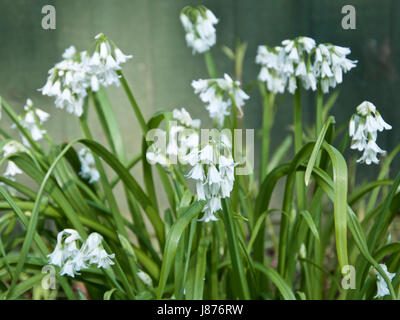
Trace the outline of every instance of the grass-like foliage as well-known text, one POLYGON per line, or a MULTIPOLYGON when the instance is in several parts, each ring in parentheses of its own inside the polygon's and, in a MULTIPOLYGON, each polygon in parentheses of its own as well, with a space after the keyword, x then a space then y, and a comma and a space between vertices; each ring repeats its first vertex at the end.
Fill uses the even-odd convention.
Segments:
POLYGON ((218 138, 201 139, 200 122, 192 119, 186 110, 162 111, 145 120, 120 66, 132 57, 124 55, 104 34, 98 35, 89 50, 79 53, 73 46, 67 49, 61 62, 51 69, 42 93, 55 98, 55 105, 72 114, 66 121, 79 121, 82 131, 81 138, 57 145, 44 128, 49 115, 28 101, 23 114, 19 114, 0 96, 3 116, 7 115, 14 124, 12 130, 0 129, 1 166, 8 167, 0 179, 0 298, 5 299, 348 299, 400 299, 400 243, 392 242, 389 236, 400 208, 400 174, 395 175, 388 169, 400 150, 400 146, 379 160, 376 156, 384 152, 376 144, 377 132, 390 128, 370 102, 361 104, 349 124, 338 126, 330 112, 338 96, 338 90, 329 92, 342 82, 342 74, 355 67, 357 62, 346 59, 349 49, 328 44, 316 45, 313 39, 302 37, 283 41, 281 47, 260 46, 256 61, 262 68, 257 80, 244 87, 241 80, 246 45, 240 42, 234 50, 227 47, 222 49, 235 65, 234 78, 219 73, 209 50, 216 42, 214 26, 219 20, 205 7, 185 7, 181 14, 187 43, 195 53, 203 54, 210 79, 193 81, 192 85, 207 109, 216 129, 226 131, 218 138), (142 152, 131 159, 126 156, 130 146, 124 144, 113 105, 107 96, 105 87, 118 85, 130 104, 139 126, 129 133, 141 147, 142 152), (260 143, 254 143, 255 153, 261 156, 259 169, 254 172, 250 146, 238 144, 234 129, 243 129, 247 99, 261 94, 260 116, 263 120, 260 143), (271 131, 281 98, 293 96, 293 130, 276 150, 270 150, 271 131), (376 181, 355 184, 355 165, 376 165, 380 160, 381 166, 376 181), (96 115, 108 144, 104 145, 95 140, 88 122, 88 113, 96 115), (313 127, 306 127, 301 119, 303 107, 315 108, 316 119, 313 127), (358 162, 344 159, 343 153, 349 147, 350 139, 352 148, 365 152, 358 162), (301 93, 310 89, 315 97, 315 105, 302 105, 301 93), (138 181, 130 170, 138 165, 143 172, 144 181, 138 181), (281 207, 271 207, 272 199, 282 200, 281 207), (116 194, 115 187, 122 185, 123 194, 116 194), (166 148, 155 144, 164 140, 166 148), (11 138, 18 131, 19 138, 11 138))

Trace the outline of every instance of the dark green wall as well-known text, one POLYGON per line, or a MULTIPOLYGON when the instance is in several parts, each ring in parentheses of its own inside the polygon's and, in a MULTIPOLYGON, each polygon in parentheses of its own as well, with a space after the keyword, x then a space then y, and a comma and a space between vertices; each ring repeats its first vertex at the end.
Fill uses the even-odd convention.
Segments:
MULTIPOLYGON (((55 0, 0 0, 0 34, 1 38, 0 61, 0 94, 5 96, 14 107, 21 109, 27 97, 31 97, 37 105, 52 113, 53 119, 47 126, 52 134, 60 141, 73 138, 79 134, 77 121, 74 117, 51 107, 51 99, 42 97, 37 91, 45 82, 47 70, 57 62, 65 48, 73 44, 80 50, 86 49, 96 33, 103 32, 113 39, 124 52, 133 54, 134 58, 125 67, 125 72, 145 115, 149 116, 155 111, 183 106, 190 110, 195 117, 199 117, 208 124, 207 114, 199 100, 193 93, 190 84, 191 80, 206 76, 202 55, 192 56, 184 41, 184 34, 178 18, 180 10, 186 5, 205 4, 221 19, 217 29, 218 44, 212 51, 217 60, 219 73, 233 73, 233 65, 225 58, 220 49, 223 44, 232 47, 237 37, 248 42, 248 51, 245 60, 244 82, 249 82, 256 78, 259 68, 254 62, 257 46, 261 44, 278 45, 282 39, 303 35, 311 36, 319 42, 327 42, 350 47, 353 52, 351 58, 359 60, 358 67, 345 77, 338 102, 332 111, 339 123, 347 121, 357 105, 365 99, 375 103, 385 119, 394 126, 393 132, 381 134, 378 143, 383 149, 390 150, 400 141, 400 131, 398 121, 400 114, 399 87, 400 15, 400 0, 241 0, 186 1, 180 0, 55 0), (352 3, 357 9, 357 30, 342 30, 341 25, 341 7, 352 3), (41 26, 41 7, 52 3, 57 9, 57 30, 43 30, 41 26)), ((132 156, 139 151, 137 123, 120 88, 109 91, 126 137, 129 152, 132 156)), ((287 131, 292 118, 291 97, 287 96, 281 104, 274 129, 273 146, 278 146, 287 131)), ((259 128, 261 123, 260 102, 258 91, 250 92, 251 99, 245 110, 246 125, 250 128, 259 128)), ((314 116, 314 105, 309 96, 304 96, 305 119, 310 122, 314 116)), ((367 171, 372 173, 377 168, 367 167, 367 171)), ((101 132, 97 131, 97 136, 104 141, 101 132)), ((3 118, 1 126, 9 126, 3 118)))

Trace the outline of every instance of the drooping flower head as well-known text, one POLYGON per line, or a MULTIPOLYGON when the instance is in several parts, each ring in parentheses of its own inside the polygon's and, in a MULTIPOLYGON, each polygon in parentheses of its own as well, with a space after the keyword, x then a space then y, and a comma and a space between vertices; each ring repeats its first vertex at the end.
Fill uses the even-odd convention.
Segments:
POLYGON ((328 93, 330 87, 334 88, 338 84, 342 82, 342 75, 356 66, 357 61, 348 60, 346 56, 350 53, 350 49, 329 44, 320 44, 316 46, 315 40, 311 38, 302 36, 291 40, 286 40, 282 41, 281 46, 277 46, 273 48, 266 46, 259 46, 256 58, 256 63, 261 65, 261 69, 259 74, 258 79, 266 84, 268 90, 274 93, 283 93, 286 91, 293 94, 296 90, 300 82, 306 90, 312 89, 314 92, 319 86, 324 93, 328 93))
POLYGON ((55 97, 55 106, 79 117, 83 114, 83 105, 89 89, 95 92, 99 90, 100 86, 106 87, 112 85, 119 86, 119 77, 117 71, 121 69, 120 65, 132 57, 129 55, 124 55, 120 49, 110 40, 103 34, 101 33, 95 37, 95 42, 93 46, 93 52, 84 51, 79 52, 72 46, 66 49, 62 56, 63 60, 57 63, 54 67, 50 69, 46 84, 40 89, 43 95, 55 97))
MULTIPOLYGON (((62 267, 65 261, 70 258, 76 255, 79 250, 79 241, 81 241, 81 237, 79 235, 75 230, 71 229, 65 229, 58 233, 57 238, 57 243, 55 248, 53 252, 48 255, 49 263, 57 266, 62 267)), ((69 267, 66 268, 69 269, 69 267)))
POLYGON ((371 102, 363 101, 357 108, 357 112, 352 117, 349 124, 349 134, 352 139, 351 149, 356 149, 359 151, 363 151, 363 155, 356 161, 369 165, 372 163, 379 164, 378 154, 385 154, 385 151, 380 148, 376 143, 377 135, 377 131, 390 130, 392 127, 384 121, 382 117, 371 102))
POLYGON ((197 200, 205 200, 206 204, 203 208, 203 216, 200 221, 208 222, 217 220, 216 213, 222 209, 221 203, 221 199, 225 198, 229 198, 234 184, 234 169, 235 165, 231 152, 231 143, 225 134, 222 131, 218 137, 211 137, 210 141, 201 147, 196 156, 196 160, 191 163, 192 168, 186 176, 195 181, 196 185, 197 200))
POLYGON ((221 127, 224 122, 225 116, 230 115, 230 109, 233 100, 240 115, 242 112, 242 108, 249 97, 240 87, 240 81, 233 81, 231 77, 227 74, 224 74, 224 78, 212 79, 201 79, 192 81, 192 86, 194 89, 195 94, 199 94, 200 99, 206 104, 206 109, 208 110, 210 118, 214 120, 221 127))
POLYGON ((151 165, 159 164, 167 169, 171 163, 178 163, 186 164, 186 158, 188 154, 198 150, 199 142, 199 135, 198 131, 201 123, 199 119, 193 119, 184 107, 180 109, 174 109, 172 113, 172 121, 170 121, 168 135, 166 131, 158 128, 156 134, 157 136, 153 144, 150 145, 146 152, 146 158, 151 165))
MULTIPOLYGON (((27 99, 26 103, 24 107, 24 111, 23 114, 19 116, 20 124, 24 128, 29 132, 31 136, 34 141, 38 141, 42 140, 46 131, 42 126, 44 122, 48 120, 50 116, 48 113, 38 108, 35 108, 31 99, 27 99)), ((25 136, 20 133, 22 141, 26 146, 31 146, 25 136)), ((14 123, 11 127, 14 128, 18 128, 14 123)))
POLYGON ((180 19, 186 33, 185 39, 188 46, 192 48, 192 53, 203 53, 209 50, 216 42, 216 30, 214 25, 218 23, 218 20, 215 16, 210 10, 203 6, 192 7, 188 6, 182 10, 180 15, 180 19))
POLYGON ((357 61, 348 59, 347 56, 352 52, 349 48, 328 44, 319 44, 315 50, 313 69, 314 75, 319 83, 323 92, 328 93, 330 88, 334 88, 343 81, 343 74, 346 73, 356 66, 357 61))
MULTIPOLYGON (((385 297, 383 296, 390 295, 390 290, 389 292, 388 286, 385 280, 378 271, 374 268, 377 278, 377 293, 375 297, 373 298, 385 297)), ((394 273, 390 273, 387 269, 386 265, 384 264, 379 264, 387 276, 390 280, 390 281, 394 278, 396 274, 394 273)))
POLYGON ((107 254, 102 245, 103 237, 99 234, 94 232, 90 234, 84 243, 76 230, 72 229, 65 229, 58 233, 56 246, 53 252, 48 255, 49 263, 61 267, 60 275, 67 275, 71 277, 78 275, 80 270, 86 269, 93 264, 97 264, 97 268, 107 268, 115 263, 111 260, 114 258, 114 254, 107 254))
POLYGON ((111 260, 116 256, 113 254, 107 254, 107 253, 102 245, 103 237, 99 234, 94 232, 89 235, 85 243, 81 249, 82 255, 87 259, 89 264, 97 264, 97 268, 107 268, 115 263, 111 260))
POLYGON ((95 165, 95 161, 93 156, 91 152, 86 148, 83 148, 79 151, 78 156, 81 163, 81 169, 79 173, 80 176, 84 179, 89 179, 89 183, 92 183, 98 181, 100 177, 100 175, 95 165))
MULTIPOLYGON (((4 144, 3 148, 2 149, 3 153, 3 157, 6 157, 11 155, 25 150, 24 146, 18 142, 14 140, 11 140, 4 144)), ((8 160, 7 166, 5 171, 3 174, 3 176, 11 180, 14 180, 16 175, 21 174, 23 173, 21 169, 12 161, 8 160)))

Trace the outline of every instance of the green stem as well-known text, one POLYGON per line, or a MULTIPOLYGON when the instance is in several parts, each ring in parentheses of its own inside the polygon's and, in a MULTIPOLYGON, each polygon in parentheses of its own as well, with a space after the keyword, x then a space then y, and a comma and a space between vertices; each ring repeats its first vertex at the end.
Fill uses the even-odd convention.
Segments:
POLYGON ((122 71, 117 71, 117 72, 120 77, 120 81, 123 87, 134 112, 141 128, 143 133, 147 133, 147 126, 145 120, 137 103, 134 97, 132 92, 129 87, 128 83, 123 74, 122 71))
POLYGON ((229 249, 233 270, 240 284, 241 289, 241 299, 250 299, 250 294, 246 279, 246 276, 244 271, 243 264, 239 250, 239 238, 230 205, 229 200, 223 199, 222 203, 223 209, 223 218, 226 230, 228 242, 229 249))
MULTIPOLYGON (((317 92, 316 115, 316 122, 315 126, 316 132, 316 139, 318 138, 322 129, 324 120, 323 117, 323 93, 319 85, 317 92)), ((315 278, 313 289, 313 297, 316 299, 322 299, 323 292, 323 277, 322 273, 319 269, 314 268, 314 280, 315 278)), ((314 262, 318 265, 322 265, 323 257, 323 248, 320 242, 316 242, 314 250, 314 262)), ((322 231, 321 202, 319 200, 316 208, 317 226, 320 235, 322 231)), ((320 192, 316 196, 316 190, 314 190, 314 196, 321 198, 320 192)), ((316 159, 316 165, 319 166, 320 156, 316 159)))
POLYGON ((204 54, 205 61, 210 78, 218 78, 216 69, 215 64, 210 51, 206 51, 204 54))
POLYGON ((263 114, 262 137, 262 141, 261 162, 260 179, 259 183, 261 184, 267 174, 267 165, 269 156, 270 146, 270 133, 272 126, 274 115, 274 109, 273 111, 275 95, 272 93, 267 91, 264 84, 260 82, 259 86, 262 97, 263 103, 263 114))
MULTIPOLYGON (((301 149, 303 143, 302 142, 303 131, 302 122, 302 118, 301 101, 300 86, 298 82, 298 89, 296 89, 294 96, 294 136, 295 154, 301 149)), ((296 173, 296 182, 297 204, 298 208, 296 209, 299 211, 304 209, 305 195, 304 172, 296 173)))
POLYGON ((41 154, 44 154, 43 150, 39 144, 35 141, 34 141, 29 133, 20 123, 19 117, 18 116, 3 98, 0 95, 0 107, 2 107, 6 112, 11 119, 15 124, 20 132, 28 141, 34 150, 41 154))
POLYGON ((318 87, 317 96, 316 116, 316 139, 319 135, 319 134, 321 131, 323 124, 324 119, 323 118, 323 93, 320 87, 318 87))
MULTIPOLYGON (((99 157, 94 153, 93 156, 95 161, 96 167, 100 174, 101 182, 103 186, 107 201, 110 207, 110 210, 114 219, 118 233, 128 239, 128 234, 125 228, 125 226, 116 201, 112 192, 112 189, 106 176, 104 168, 99 157)), ((87 113, 87 107, 84 115, 80 119, 81 128, 86 138, 93 140, 93 137, 90 130, 86 120, 87 113)), ((135 283, 135 287, 140 289, 144 285, 137 279, 137 268, 131 260, 125 255, 125 257, 128 262, 135 283)), ((134 297, 134 295, 131 287, 127 280, 124 282, 124 286, 127 292, 128 296, 134 297)), ((124 280, 125 275, 121 278, 124 280)), ((117 267, 120 268, 119 264, 117 267)), ((122 269, 120 271, 123 273, 122 269)))

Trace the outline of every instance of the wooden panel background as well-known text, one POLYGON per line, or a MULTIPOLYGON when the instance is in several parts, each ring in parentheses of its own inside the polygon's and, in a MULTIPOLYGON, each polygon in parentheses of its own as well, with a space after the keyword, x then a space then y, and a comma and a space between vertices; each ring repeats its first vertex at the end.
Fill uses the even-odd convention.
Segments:
MULTIPOLYGON (((1 18, 0 23, 1 48, 0 53, 0 92, 16 108, 22 109, 25 99, 30 96, 36 104, 52 114, 52 120, 46 126, 59 142, 79 136, 78 122, 74 117, 53 108, 51 99, 43 97, 37 91, 45 82, 47 70, 57 62, 65 48, 73 44, 80 50, 86 49, 96 33, 103 32, 113 39, 124 52, 133 54, 134 58, 126 64, 124 70, 146 118, 158 110, 184 106, 196 117, 201 118, 206 125, 210 124, 205 109, 191 89, 190 81, 206 76, 202 55, 192 56, 190 49, 186 48, 183 31, 178 18, 180 10, 186 5, 205 4, 221 19, 217 29, 218 45, 212 49, 217 61, 219 72, 233 73, 233 65, 225 58, 220 49, 221 45, 233 46, 237 37, 248 42, 248 50, 245 60, 244 82, 252 81, 257 75, 259 68, 254 62, 257 46, 261 44, 278 45, 281 40, 299 35, 308 35, 320 42, 327 42, 350 47, 353 51, 351 57, 360 61, 358 67, 345 77, 338 102, 333 110, 338 123, 348 120, 358 104, 364 100, 370 100, 376 104, 386 120, 394 126, 393 131, 379 136, 379 143, 385 150, 391 150, 400 140, 399 118, 400 114, 399 90, 400 18, 400 0, 211 0, 207 1, 159 0, 53 0, 1 0, 0 5, 1 18), (342 30, 341 25, 341 7, 347 4, 354 4, 357 12, 357 30, 342 30), (57 9, 57 30, 43 30, 41 26, 41 7, 52 3, 57 9)), ((140 150, 138 125, 121 90, 113 88, 108 90, 122 126, 129 154, 134 155, 140 150)), ((281 106, 276 121, 272 143, 275 148, 288 132, 292 116, 291 98, 287 96, 281 106)), ((259 129, 261 124, 260 99, 257 91, 253 90, 250 101, 245 110, 245 121, 248 128, 259 129)), ((304 116, 307 121, 312 121, 314 117, 313 100, 308 94, 304 99, 304 116)), ((369 174, 376 173, 377 168, 364 166, 363 170, 369 174)), ((99 130, 94 129, 100 141, 105 139, 99 130)), ((7 120, 3 119, 0 125, 8 126, 7 120)), ((96 122, 94 118, 92 127, 96 128, 96 122)), ((140 169, 133 172, 140 176, 140 169)), ((397 159, 396 168, 400 167, 397 159)))

